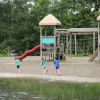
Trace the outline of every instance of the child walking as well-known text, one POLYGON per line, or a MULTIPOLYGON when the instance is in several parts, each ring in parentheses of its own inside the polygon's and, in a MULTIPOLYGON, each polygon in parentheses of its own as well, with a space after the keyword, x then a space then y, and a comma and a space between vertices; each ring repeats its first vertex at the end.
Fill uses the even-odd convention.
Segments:
POLYGON ((61 74, 59 70, 60 66, 60 60, 59 62, 58 57, 55 57, 54 61, 54 65, 56 70, 56 72, 60 77, 61 75, 61 74))
POLYGON ((16 66, 18 70, 18 72, 20 72, 20 68, 21 62, 20 60, 15 58, 16 62, 16 66))
POLYGON ((46 61, 43 57, 41 60, 41 66, 43 70, 43 72, 45 75, 48 71, 46 63, 46 61))

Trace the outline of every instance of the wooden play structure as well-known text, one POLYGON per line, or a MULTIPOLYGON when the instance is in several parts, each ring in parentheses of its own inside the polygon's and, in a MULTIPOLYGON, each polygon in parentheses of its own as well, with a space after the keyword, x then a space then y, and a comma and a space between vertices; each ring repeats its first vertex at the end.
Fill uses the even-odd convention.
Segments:
POLYGON ((79 54, 86 55, 93 54, 92 57, 90 57, 89 61, 93 61, 95 59, 92 59, 96 57, 98 53, 96 52, 99 50, 95 50, 98 48, 98 45, 96 45, 98 41, 97 42, 98 36, 98 28, 71 28, 69 29, 56 29, 56 33, 60 35, 59 38, 62 34, 64 38, 61 40, 59 41, 63 41, 64 45, 64 55, 75 54, 75 55, 79 54), (64 39, 65 38, 67 39, 64 39))
POLYGON ((98 35, 97 33, 98 39, 98 44, 97 42, 98 45, 96 50, 90 58, 89 61, 92 62, 98 55, 98 60, 100 64, 100 23, 99 25, 100 21, 100 14, 97 18, 98 24, 98 35))
POLYGON ((100 31, 99 28, 78 28, 62 29, 57 29, 57 26, 60 25, 61 25, 61 23, 57 18, 50 14, 48 15, 42 19, 39 23, 40 27, 40 44, 43 45, 44 45, 45 49, 41 48, 43 47, 40 48, 41 55, 42 56, 40 57, 45 56, 46 61, 47 60, 53 60, 56 55, 60 58, 58 59, 64 59, 68 57, 69 55, 73 54, 78 55, 76 54, 89 55, 94 54, 90 57, 89 61, 93 61, 100 51, 98 48, 97 50, 98 46, 98 42, 99 38, 98 38, 100 35, 98 35, 99 31, 100 31), (49 28, 47 27, 52 27, 52 30, 54 30, 50 32, 52 32, 52 36, 47 33, 49 31, 45 30, 49 28))
POLYGON ((39 23, 40 29, 40 45, 43 45, 45 49, 44 50, 41 46, 40 49, 41 58, 43 56, 44 56, 46 60, 53 60, 57 53, 56 52, 57 47, 56 42, 56 35, 55 37, 56 26, 61 25, 61 23, 57 18, 50 14, 48 15, 42 19, 39 23), (51 31, 52 35, 48 35, 51 33, 47 33, 47 29, 51 27, 52 28, 51 31))
POLYGON ((89 62, 91 62, 97 57, 98 53, 98 49, 96 49, 96 50, 93 54, 89 59, 89 62))

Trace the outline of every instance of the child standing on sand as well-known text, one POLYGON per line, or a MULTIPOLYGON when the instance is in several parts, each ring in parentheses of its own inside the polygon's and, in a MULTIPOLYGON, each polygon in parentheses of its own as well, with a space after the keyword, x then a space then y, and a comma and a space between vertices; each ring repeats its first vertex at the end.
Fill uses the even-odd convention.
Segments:
POLYGON ((16 66, 18 70, 19 73, 20 71, 21 60, 15 58, 16 62, 16 66))
POLYGON ((43 57, 41 60, 41 66, 43 70, 43 72, 45 75, 48 71, 46 63, 46 61, 43 57))
POLYGON ((60 60, 59 62, 58 57, 55 57, 54 61, 54 65, 56 70, 56 72, 60 77, 61 75, 61 74, 59 70, 60 66, 60 60))

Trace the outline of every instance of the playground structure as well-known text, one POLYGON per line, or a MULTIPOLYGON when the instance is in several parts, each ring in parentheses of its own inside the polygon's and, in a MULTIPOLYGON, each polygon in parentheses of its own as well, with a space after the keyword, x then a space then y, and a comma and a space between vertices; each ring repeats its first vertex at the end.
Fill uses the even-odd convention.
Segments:
MULTIPOLYGON (((55 56, 58 56, 60 60, 61 59, 66 59, 67 56, 73 54, 77 55, 78 54, 88 55, 89 53, 92 54, 93 54, 90 58, 89 60, 90 62, 94 60, 98 54, 99 60, 100 58, 100 41, 99 43, 100 36, 99 32, 100 32, 99 26, 98 24, 98 28, 78 28, 62 29, 57 29, 56 27, 59 25, 61 25, 61 23, 57 18, 50 14, 45 17, 39 22, 40 28, 40 45, 35 46, 33 49, 27 51, 23 54, 15 58, 21 60, 28 56, 30 54, 36 51, 40 48, 40 54, 41 58, 44 57, 45 57, 46 60, 53 60, 55 56), (51 26, 53 30, 52 33, 52 35, 48 35, 51 34, 51 33, 47 33, 47 28, 51 26)), ((50 29, 48 30, 50 31, 50 29)))
POLYGON ((97 55, 98 54, 96 49, 98 48, 98 45, 95 44, 97 44, 98 34, 97 35, 98 31, 98 28, 71 28, 69 29, 56 29, 56 34, 61 35, 59 36, 63 35, 63 37, 64 37, 62 41, 63 41, 64 45, 64 55, 73 54, 78 55, 76 54, 87 55, 93 54, 94 55, 90 57, 89 61, 93 61, 97 55), (65 38, 67 39, 64 39, 65 38))
POLYGON ((39 23, 40 29, 40 44, 43 45, 44 45, 45 50, 40 47, 40 53, 41 57, 44 56, 46 60, 52 60, 57 54, 57 52, 56 52, 58 48, 57 44, 57 40, 55 34, 56 30, 56 26, 61 25, 61 23, 57 18, 50 14, 48 15, 42 19, 39 23), (52 31, 53 35, 52 36, 48 34, 47 34, 46 30, 47 31, 46 29, 48 26, 51 27, 49 26, 53 27, 53 33, 52 31))
POLYGON ((91 62, 95 59, 98 54, 98 50, 97 48, 93 55, 89 58, 89 62, 91 62))
POLYGON ((61 23, 58 19, 53 16, 53 15, 50 14, 48 15, 42 19, 39 23, 40 27, 40 43, 42 46, 43 44, 46 49, 44 51, 41 47, 40 49, 40 53, 41 57, 44 56, 45 56, 46 61, 47 60, 52 60, 57 54, 60 59, 65 59, 68 55, 75 54, 75 55, 79 54, 88 55, 93 54, 92 57, 90 57, 89 61, 93 61, 98 54, 99 50, 97 50, 98 46, 98 42, 99 38, 98 37, 98 33, 100 30, 97 29, 99 28, 78 28, 62 29, 57 29, 56 27, 59 25, 61 25, 61 23), (50 36, 46 33, 46 27, 50 26, 48 27, 53 26, 54 32, 53 30, 53 34, 54 35, 50 36))

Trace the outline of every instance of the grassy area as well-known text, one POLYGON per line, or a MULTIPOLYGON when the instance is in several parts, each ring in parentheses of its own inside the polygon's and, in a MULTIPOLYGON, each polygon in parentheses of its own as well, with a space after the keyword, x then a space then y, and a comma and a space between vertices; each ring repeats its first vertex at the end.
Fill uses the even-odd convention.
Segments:
POLYGON ((6 57, 8 55, 6 54, 1 54, 0 52, 0 57, 6 57))
POLYGON ((40 92, 38 93, 44 95, 46 98, 46 100, 100 100, 100 84, 98 83, 68 83, 62 82, 56 81, 58 82, 53 82, 45 80, 41 80, 29 78, 28 79, 26 78, 27 79, 15 78, 17 79, 13 78, 15 79, 0 79, 0 87, 9 89, 9 93, 11 91, 15 91, 15 92, 19 91, 28 92, 31 94, 35 91, 36 91, 40 92), (48 98, 50 99, 47 99, 48 98))

